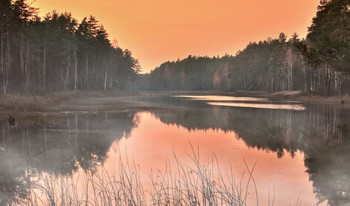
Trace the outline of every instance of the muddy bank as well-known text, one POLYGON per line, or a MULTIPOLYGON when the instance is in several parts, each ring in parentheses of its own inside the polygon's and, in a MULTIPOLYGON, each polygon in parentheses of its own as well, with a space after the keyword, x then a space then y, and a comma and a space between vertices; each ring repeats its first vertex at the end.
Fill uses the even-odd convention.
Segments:
POLYGON ((139 111, 160 109, 147 104, 135 101, 135 98, 140 96, 141 94, 136 92, 114 91, 79 91, 75 92, 65 92, 55 93, 39 96, 32 96, 12 95, 0 96, 0 122, 8 122, 9 126, 26 126, 31 125, 54 124, 58 121, 62 114, 67 113, 81 113, 102 112, 106 111, 111 112, 118 112, 139 111), (13 125, 10 120, 10 119, 15 118, 13 125))

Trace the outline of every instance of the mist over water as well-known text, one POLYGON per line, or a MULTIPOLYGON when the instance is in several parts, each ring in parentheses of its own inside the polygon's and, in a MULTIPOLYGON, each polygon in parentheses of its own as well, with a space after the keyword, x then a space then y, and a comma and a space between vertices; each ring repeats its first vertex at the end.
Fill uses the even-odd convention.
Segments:
MULTIPOLYGON (((256 163, 253 175, 257 185, 258 198, 261 205, 265 205, 274 196, 275 205, 295 204, 302 199, 302 205, 314 205, 318 202, 331 205, 338 205, 349 202, 350 168, 348 161, 350 155, 348 147, 350 146, 347 122, 350 118, 350 110, 341 107, 326 105, 302 105, 300 110, 250 107, 251 99, 247 100, 246 107, 207 105, 208 99, 200 97, 196 101, 181 97, 164 96, 137 97, 136 101, 148 102, 168 110, 132 112, 113 112, 36 114, 37 121, 20 120, 14 128, 1 121, 0 150, 0 160, 2 166, 0 170, 0 196, 1 204, 13 203, 28 196, 34 185, 41 184, 42 177, 49 178, 55 181, 61 177, 77 179, 84 184, 84 174, 97 174, 105 169, 110 176, 117 175, 119 158, 130 158, 139 166, 141 182, 146 186, 150 184, 149 177, 151 173, 165 172, 167 164, 175 164, 174 155, 184 163, 190 164, 191 144, 195 149, 203 164, 212 162, 214 154, 217 159, 221 170, 232 174, 239 179, 246 168, 244 161, 251 167, 256 163)), ((255 205, 255 196, 254 187, 250 186, 249 191, 248 205, 255 205)), ((210 101, 224 101, 228 103, 234 100, 221 97, 210 101)), ((278 103, 268 102, 272 105, 282 105, 278 103)), ((244 99, 240 99, 240 104, 245 104, 244 99)), ((290 105, 301 105, 297 103, 290 105)))

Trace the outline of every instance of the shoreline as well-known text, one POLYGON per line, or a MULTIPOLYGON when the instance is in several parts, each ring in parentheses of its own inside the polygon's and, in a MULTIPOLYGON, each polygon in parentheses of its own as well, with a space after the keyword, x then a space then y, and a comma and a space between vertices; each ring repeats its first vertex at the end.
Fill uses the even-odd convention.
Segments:
POLYGON ((139 101, 138 97, 185 95, 217 95, 265 98, 278 102, 289 101, 297 101, 306 105, 313 104, 339 106, 343 108, 350 108, 350 96, 338 96, 324 97, 301 94, 300 92, 281 92, 270 94, 259 92, 248 92, 240 91, 236 92, 208 91, 145 91, 138 92, 119 91, 91 91, 61 92, 38 96, 30 96, 12 95, 0 96, 0 121, 9 121, 10 116, 16 118, 16 126, 35 125, 40 125, 56 121, 60 115, 71 113, 84 113, 113 112, 117 113, 124 112, 153 111, 167 111, 172 108, 155 106, 151 103, 144 101, 139 101))
POLYGON ((191 95, 224 95, 229 96, 246 97, 267 98, 273 101, 300 101, 301 103, 314 104, 342 104, 346 105, 346 104, 350 105, 350 96, 346 95, 336 96, 322 96, 318 95, 308 94, 298 91, 283 91, 272 93, 263 92, 255 91, 237 91, 233 92, 227 91, 144 91, 144 93, 149 94, 161 94, 165 95, 169 94, 176 95, 180 94, 191 95))
POLYGON ((134 99, 133 98, 144 96, 156 96, 181 95, 220 95, 246 97, 266 98, 272 101, 298 101, 307 104, 324 104, 350 106, 350 96, 346 95, 340 96, 322 96, 306 94, 298 91, 285 91, 273 93, 242 91, 231 92, 225 91, 143 91, 135 92, 111 90, 113 91, 77 91, 59 92, 50 94, 38 95, 31 95, 27 96, 21 95, 10 95, 0 96, 0 115, 9 114, 31 113, 42 112, 57 112, 64 111, 68 112, 91 111, 122 111, 156 109, 160 109, 149 104, 145 104, 134 99))

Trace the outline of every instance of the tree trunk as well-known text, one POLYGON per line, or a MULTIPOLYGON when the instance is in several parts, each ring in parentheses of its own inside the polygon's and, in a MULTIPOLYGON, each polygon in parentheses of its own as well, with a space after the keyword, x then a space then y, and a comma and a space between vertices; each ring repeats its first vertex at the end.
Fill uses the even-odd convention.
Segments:
POLYGON ((42 83, 43 83, 42 88, 45 92, 46 89, 46 74, 47 76, 46 72, 47 74, 46 68, 47 70, 46 66, 47 56, 47 42, 46 39, 44 43, 43 54, 43 62, 42 77, 42 83))
POLYGON ((69 43, 68 49, 67 64, 66 72, 65 77, 65 89, 66 91, 69 90, 69 84, 70 86, 69 78, 71 63, 71 44, 69 43))
POLYGON ((22 24, 21 32, 20 37, 21 35, 20 46, 19 56, 20 64, 20 80, 21 78, 20 85, 21 83, 20 87, 21 91, 23 91, 23 87, 22 80, 23 82, 23 77, 25 77, 24 60, 24 41, 23 26, 22 24))
POLYGON ((78 61, 77 54, 77 50, 78 49, 74 48, 73 61, 74 59, 74 91, 78 90, 77 89, 78 75, 78 61))
POLYGON ((25 64, 24 68, 25 72, 26 86, 25 90, 28 95, 29 92, 29 88, 30 78, 30 74, 28 66, 29 64, 29 40, 27 43, 26 53, 25 64))
POLYGON ((0 56, 1 54, 0 59, 0 66, 2 81, 2 86, 4 82, 4 74, 5 76, 4 69, 5 69, 4 66, 4 47, 3 36, 1 32, 0 33, 0 56))
POLYGON ((85 89, 88 89, 89 77, 89 63, 88 52, 86 55, 86 70, 85 85, 85 89))
POLYGON ((271 93, 275 92, 274 91, 274 76, 272 73, 271 82, 271 93))
POLYGON ((104 81, 104 90, 107 90, 107 86, 108 72, 108 68, 107 66, 105 70, 104 81))
POLYGON ((306 74, 306 70, 305 66, 302 66, 303 72, 304 83, 303 81, 304 85, 304 92, 305 92, 309 91, 307 89, 307 81, 306 74))
POLYGON ((107 90, 107 86, 109 71, 109 66, 110 68, 112 63, 113 57, 113 51, 112 49, 111 54, 108 66, 106 66, 104 80, 104 90, 107 90))
POLYGON ((292 50, 289 48, 287 52, 286 58, 287 57, 288 68, 287 73, 288 73, 287 76, 287 87, 288 91, 291 91, 293 88, 293 77, 292 79, 293 74, 293 70, 294 60, 293 55, 294 57, 292 50))
POLYGON ((6 63, 4 68, 3 83, 3 94, 5 95, 7 94, 8 84, 9 71, 11 66, 11 57, 10 42, 9 31, 7 31, 6 34, 6 40, 7 38, 6 47, 6 63))

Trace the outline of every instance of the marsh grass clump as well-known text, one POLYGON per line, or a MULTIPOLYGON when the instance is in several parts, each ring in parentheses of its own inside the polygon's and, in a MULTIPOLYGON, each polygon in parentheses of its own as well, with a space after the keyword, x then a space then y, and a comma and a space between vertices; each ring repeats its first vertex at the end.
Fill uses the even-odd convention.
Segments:
POLYGON ((52 105, 57 103, 60 102, 66 98, 65 96, 61 95, 53 95, 45 96, 29 95, 31 96, 25 95, 3 95, 5 96, 0 96, 0 108, 4 110, 36 110, 41 109, 44 107, 52 105))
POLYGON ((234 176, 232 171, 221 171, 218 160, 214 155, 208 164, 203 164, 196 153, 189 155, 189 161, 185 163, 179 160, 174 152, 174 160, 175 164, 167 160, 164 171, 151 171, 148 180, 141 179, 140 167, 133 161, 119 159, 118 166, 118 171, 113 175, 106 171, 101 165, 97 172, 86 172, 83 176, 66 178, 67 177, 57 177, 50 175, 44 175, 36 181, 31 190, 31 195, 24 203, 28 205, 48 205, 52 206, 59 205, 114 205, 119 206, 142 205, 225 205, 242 206, 247 204, 247 199, 249 195, 249 187, 253 183, 257 200, 257 191, 253 175, 255 164, 251 169, 247 166, 241 177, 237 179, 234 176))
POLYGON ((209 163, 204 164, 200 161, 199 156, 192 148, 193 154, 189 155, 190 160, 189 164, 184 163, 178 159, 174 152, 174 156, 176 161, 175 168, 171 168, 171 164, 167 162, 165 173, 152 174, 150 175, 152 184, 150 193, 151 197, 150 201, 151 205, 230 205, 239 206, 246 205, 247 199, 249 194, 248 190, 251 180, 254 184, 255 191, 257 192, 255 181, 252 175, 255 167, 255 163, 251 170, 246 163, 246 168, 240 179, 236 179, 232 171, 223 171, 220 169, 219 162, 215 155, 214 155, 209 163))

